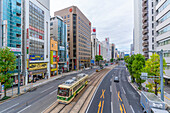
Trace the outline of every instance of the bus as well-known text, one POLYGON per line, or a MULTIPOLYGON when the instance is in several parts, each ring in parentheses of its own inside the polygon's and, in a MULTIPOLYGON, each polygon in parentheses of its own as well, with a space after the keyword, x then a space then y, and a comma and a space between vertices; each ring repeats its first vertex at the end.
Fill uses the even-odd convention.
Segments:
POLYGON ((62 84, 58 86, 57 99, 57 100, 59 103, 68 104, 72 101, 75 97, 88 83, 88 74, 82 73, 80 74, 79 74, 75 77, 74 77, 71 79, 67 80, 62 84))

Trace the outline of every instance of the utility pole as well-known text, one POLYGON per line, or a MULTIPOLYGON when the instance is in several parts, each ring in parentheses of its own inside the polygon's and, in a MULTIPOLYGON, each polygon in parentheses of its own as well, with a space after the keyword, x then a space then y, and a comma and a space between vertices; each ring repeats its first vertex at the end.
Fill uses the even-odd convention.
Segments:
POLYGON ((18 59, 18 96, 20 93, 20 69, 21 71, 20 66, 20 59, 21 55, 19 55, 21 54, 17 55, 18 59))
POLYGON ((161 85, 161 100, 164 101, 164 89, 163 76, 163 50, 162 50, 158 52, 160 56, 160 71, 161 85))

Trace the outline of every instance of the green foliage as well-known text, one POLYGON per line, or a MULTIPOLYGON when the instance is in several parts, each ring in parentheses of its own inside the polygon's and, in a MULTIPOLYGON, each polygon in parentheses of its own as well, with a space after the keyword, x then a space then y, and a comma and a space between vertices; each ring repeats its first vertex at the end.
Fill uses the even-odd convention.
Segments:
POLYGON ((16 64, 15 60, 16 62, 16 57, 13 52, 11 52, 9 48, 5 47, 7 48, 0 48, 0 81, 3 85, 4 83, 5 97, 6 95, 6 89, 12 86, 11 85, 11 84, 13 80, 11 79, 12 73, 11 75, 10 71, 13 71, 16 67, 15 63, 16 64))
POLYGON ((140 78, 141 74, 141 73, 143 70, 143 68, 145 64, 145 57, 143 55, 139 54, 137 54, 136 56, 135 54, 135 59, 132 64, 132 73, 133 73, 137 83, 139 83, 139 87, 141 87, 141 83, 145 82, 145 80, 143 80, 140 78))
POLYGON ((110 62, 113 62, 114 61, 113 57, 111 60, 110 58, 110 62))
POLYGON ((124 59, 124 60, 127 64, 130 57, 129 56, 125 56, 124 59))
MULTIPOLYGON (((154 83, 150 83, 146 85, 148 86, 145 87, 149 88, 149 91, 152 92, 154 86, 155 90, 155 94, 157 94, 157 91, 160 89, 156 86, 159 84, 160 86, 160 56, 158 54, 154 53, 155 54, 152 54, 151 58, 146 61, 145 68, 143 68, 143 71, 149 74, 147 75, 150 76, 154 76, 159 78, 157 79, 156 80, 155 78, 154 83)), ((163 73, 165 73, 165 71, 164 71, 166 66, 166 62, 164 58, 163 59, 163 73)))
POLYGON ((99 55, 96 55, 95 58, 95 60, 99 62, 101 60, 103 60, 103 56, 99 55))

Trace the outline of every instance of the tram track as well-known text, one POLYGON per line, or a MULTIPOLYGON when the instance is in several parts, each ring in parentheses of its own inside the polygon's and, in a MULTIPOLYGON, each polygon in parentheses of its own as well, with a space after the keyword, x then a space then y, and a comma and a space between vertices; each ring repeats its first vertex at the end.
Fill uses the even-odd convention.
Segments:
POLYGON ((97 87, 100 82, 104 77, 104 76, 111 70, 106 68, 104 69, 99 72, 92 74, 94 75, 89 76, 89 82, 87 86, 75 97, 71 103, 67 105, 58 103, 57 101, 50 106, 50 107, 46 109, 43 113, 79 113, 81 111, 86 111, 81 108, 85 108, 82 106, 86 106, 88 105, 85 105, 89 103, 89 99, 91 98, 97 87))

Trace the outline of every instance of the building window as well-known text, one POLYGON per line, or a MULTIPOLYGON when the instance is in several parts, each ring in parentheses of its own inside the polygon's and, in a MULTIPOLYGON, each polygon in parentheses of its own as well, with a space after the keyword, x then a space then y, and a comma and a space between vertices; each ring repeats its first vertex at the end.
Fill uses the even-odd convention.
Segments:
POLYGON ((69 18, 70 16, 71 15, 66 16, 69 18))
POLYGON ((64 19, 66 19, 66 16, 64 16, 64 19))
POLYGON ((152 8, 154 6, 152 1, 152 8))
POLYGON ((50 26, 53 26, 53 22, 52 23, 51 21, 50 26))
POLYGON ((154 43, 154 37, 152 37, 152 43, 154 43))
POLYGON ((154 14, 154 10, 152 8, 152 14, 154 14))
POLYGON ((152 16, 152 21, 154 21, 154 16, 152 16))
POLYGON ((154 28, 154 23, 152 23, 152 28, 154 28))
POLYGON ((70 36, 70 33, 68 33, 68 36, 70 36))
POLYGON ((70 27, 70 24, 66 25, 69 27, 70 27))
POLYGON ((66 23, 66 20, 63 22, 66 23))
POLYGON ((152 34, 154 37, 154 30, 152 30, 152 34))
POLYGON ((152 46, 152 50, 154 50, 154 43, 152 46))
POLYGON ((70 20, 70 19, 68 19, 67 21, 69 24, 70 20))
POLYGON ((53 48, 53 43, 52 46, 53 48))

